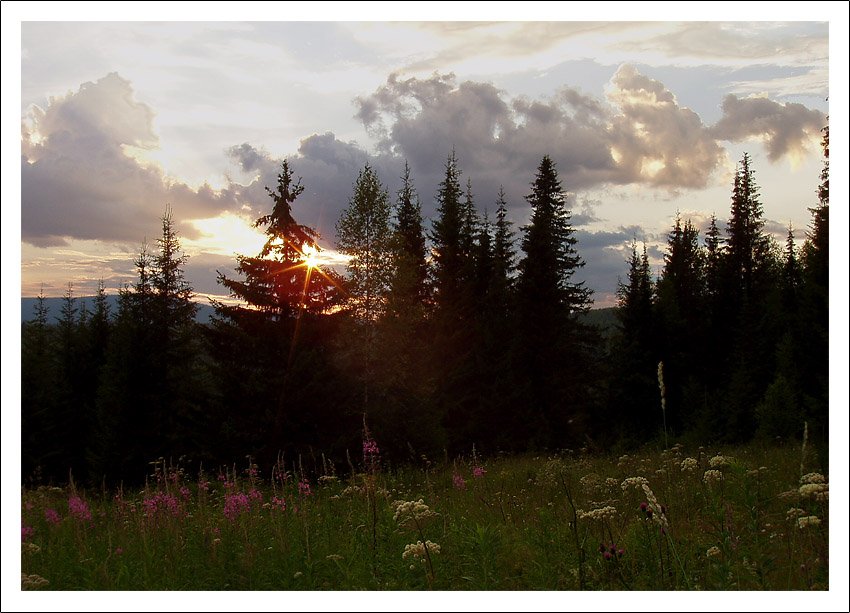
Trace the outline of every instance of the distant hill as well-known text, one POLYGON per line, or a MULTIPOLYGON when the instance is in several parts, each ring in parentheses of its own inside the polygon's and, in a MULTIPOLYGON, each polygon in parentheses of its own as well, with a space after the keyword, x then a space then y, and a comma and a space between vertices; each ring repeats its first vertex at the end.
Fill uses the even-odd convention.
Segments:
MULTIPOLYGON (((45 299, 45 304, 48 309, 48 323, 54 323, 61 315, 61 311, 63 298, 55 297, 49 297, 45 299)), ((21 297, 21 322, 28 321, 34 319, 37 298, 25 297, 21 297)), ((199 303, 196 317, 196 321, 200 323, 208 323, 211 316, 215 313, 213 307, 207 303, 199 303)), ((78 310, 84 302, 90 312, 94 309, 94 296, 85 296, 83 297, 77 297, 75 305, 78 310)), ((107 295, 107 301, 110 307, 110 312, 114 315, 118 310, 118 295, 107 295)))
MULTIPOLYGON (((616 310, 613 306, 608 308, 593 309, 583 316, 584 321, 599 328, 603 336, 608 338, 615 332, 618 321, 616 317, 616 310)), ((34 319, 37 298, 21 297, 21 322, 28 321, 34 319)), ((44 299, 48 310, 48 321, 54 324, 61 314, 62 298, 52 297, 44 299)), ((208 323, 214 312, 213 307, 206 303, 198 303, 196 321, 200 323, 208 323)), ((76 297, 76 305, 78 310, 83 302, 90 312, 93 308, 94 296, 76 297)), ((108 295, 107 299, 112 315, 118 312, 118 295, 108 295)))
POLYGON ((616 307, 606 307, 608 308, 592 309, 586 313, 583 317, 584 322, 598 328, 604 338, 608 339, 616 332, 619 321, 616 314, 616 307))

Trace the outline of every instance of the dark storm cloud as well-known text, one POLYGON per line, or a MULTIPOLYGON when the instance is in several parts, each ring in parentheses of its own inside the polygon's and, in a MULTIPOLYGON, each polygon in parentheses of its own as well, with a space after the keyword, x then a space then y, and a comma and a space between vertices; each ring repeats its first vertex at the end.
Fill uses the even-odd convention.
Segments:
POLYGON ((25 128, 22 135, 21 184, 22 239, 35 246, 63 245, 65 238, 136 241, 158 227, 158 220, 167 204, 171 204, 178 219, 209 217, 236 205, 231 192, 216 192, 207 186, 195 189, 177 181, 168 180, 157 167, 143 165, 125 153, 126 146, 144 149, 157 145, 157 138, 152 127, 154 113, 148 106, 135 100, 131 84, 114 72, 96 82, 83 84, 77 92, 51 100, 45 109, 34 108, 30 126, 25 128))
POLYGON ((722 101, 723 117, 712 128, 712 133, 716 138, 736 142, 752 137, 763 138, 770 161, 776 161, 787 154, 801 153, 807 151, 810 145, 817 142, 820 131, 826 123, 826 117, 821 111, 810 109, 801 104, 795 103, 781 104, 766 98, 740 98, 730 94, 722 101))

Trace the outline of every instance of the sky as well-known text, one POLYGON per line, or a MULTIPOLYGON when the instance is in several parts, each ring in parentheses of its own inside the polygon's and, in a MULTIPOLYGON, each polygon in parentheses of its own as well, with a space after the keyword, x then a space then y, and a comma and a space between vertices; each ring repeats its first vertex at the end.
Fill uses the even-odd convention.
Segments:
POLYGON ((525 198, 541 158, 547 153, 557 164, 585 267, 575 275, 594 290, 595 306, 612 306, 632 241, 645 242, 656 273, 660 272, 665 241, 677 213, 704 229, 712 213, 726 223, 734 168, 745 151, 751 155, 765 210, 766 227, 783 244, 790 223, 800 243, 809 224, 822 164, 820 139, 829 109, 829 27, 827 21, 733 22, 476 21, 464 22, 276 22, 262 21, 161 22, 23 21, 21 28, 21 280, 20 295, 63 295, 71 281, 77 295, 92 295, 100 278, 112 292, 133 278, 132 260, 144 243, 154 247, 164 209, 170 203, 189 260, 185 275, 201 297, 221 295, 215 271, 232 271, 236 254, 257 255, 263 239, 250 223, 271 209, 265 186, 275 186, 281 160, 288 158, 306 189, 293 208, 296 219, 318 229, 329 260, 334 262, 335 225, 363 165, 370 162, 393 197, 407 159, 429 228, 446 156, 455 149, 464 182, 470 180, 478 210, 493 215, 498 187, 504 186, 515 230, 527 223, 530 210, 525 198))
MULTIPOLYGON (((728 215, 733 172, 744 151, 751 155, 769 229, 782 241, 790 224, 802 243, 821 172, 820 130, 831 112, 833 193, 847 203, 847 5, 843 3, 772 3, 766 23, 764 3, 526 3, 518 4, 483 3, 345 3, 205 3, 202 24, 195 3, 3 3, 3 405, 16 383, 18 314, 19 296, 61 295, 72 282, 76 295, 90 295, 101 278, 112 292, 133 278, 132 260, 144 242, 154 245, 166 205, 171 204, 189 261, 185 273, 200 297, 221 295, 215 271, 232 271, 235 253, 256 255, 262 240, 249 224, 271 208, 264 186, 274 186, 281 160, 288 158, 306 188, 293 209, 297 221, 318 227, 330 262, 334 262, 335 223, 348 201, 359 170, 369 161, 393 195, 407 159, 426 217, 434 216, 434 196, 447 155, 453 147, 479 208, 493 213, 498 186, 503 185, 516 229, 528 221, 527 193, 540 159, 547 153, 557 163, 585 266, 576 275, 593 289, 596 306, 612 306, 632 240, 646 243, 656 275, 661 269, 664 243, 677 212, 704 228, 712 212, 723 223, 728 215)), ((833 246, 846 244, 847 210, 843 205, 833 210, 833 246)), ((19 441, 4 439, 4 482, 14 488, 18 474, 6 455, 19 441)), ((846 327, 847 291, 833 282, 835 300, 846 327)), ((15 532, 15 516, 3 510, 4 569, 8 533, 15 532)), ((783 596, 782 607, 806 605, 812 595, 783 596)), ((62 596, 61 606, 87 610, 91 602, 62 596)), ((562 609, 562 601, 537 599, 540 610, 562 609)), ((677 602, 681 610, 698 610, 699 602, 687 597, 677 602)), ((846 371, 846 330, 836 367, 846 371)), ((4 432, 19 430, 12 411, 4 420, 4 432)), ((846 283, 845 257, 832 270, 846 283)), ((380 609, 384 603, 369 599, 362 608, 380 609)), ((846 458, 832 469, 846 475, 846 458)), ((837 484, 836 495, 846 503, 846 492, 837 484)))

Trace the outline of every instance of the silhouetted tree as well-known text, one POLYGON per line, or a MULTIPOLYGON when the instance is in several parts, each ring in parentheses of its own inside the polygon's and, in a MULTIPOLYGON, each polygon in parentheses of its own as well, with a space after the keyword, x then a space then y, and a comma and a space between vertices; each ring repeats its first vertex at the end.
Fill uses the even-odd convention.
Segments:
POLYGON ((534 445, 565 445, 570 434, 578 431, 578 423, 586 409, 588 374, 584 369, 593 367, 587 353, 587 331, 577 319, 577 315, 586 311, 591 303, 590 291, 574 279, 575 272, 585 264, 576 250, 576 240, 555 165, 548 156, 544 156, 538 168, 531 192, 526 198, 532 209, 530 225, 523 227, 522 248, 526 255, 519 263, 518 291, 519 347, 518 364, 522 365, 523 394, 525 402, 523 420, 525 434, 534 445))

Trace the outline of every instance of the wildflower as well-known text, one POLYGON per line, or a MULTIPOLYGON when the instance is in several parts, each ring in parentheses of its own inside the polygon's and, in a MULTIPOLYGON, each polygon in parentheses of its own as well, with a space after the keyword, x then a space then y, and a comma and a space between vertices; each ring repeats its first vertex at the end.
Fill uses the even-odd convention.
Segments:
POLYGON ((73 496, 68 500, 69 510, 70 514, 80 521, 91 521, 92 517, 91 512, 86 502, 77 496, 73 496))
POLYGON ((619 485, 619 481, 617 479, 608 477, 610 478, 605 478, 605 485, 608 487, 615 487, 619 485))
POLYGON ((306 497, 312 495, 311 487, 309 482, 306 478, 302 478, 298 484, 299 494, 306 497))
POLYGON ((294 579, 298 579, 303 576, 303 573, 300 571, 298 571, 294 573, 293 577, 294 579))
POLYGON ((483 466, 474 466, 472 471, 473 475, 473 477, 478 478, 483 478, 487 471, 486 470, 483 466))
POLYGON ((637 488, 641 488, 645 485, 648 485, 648 482, 646 478, 641 476, 631 477, 627 478, 622 482, 621 486, 623 491, 625 492, 631 487, 637 488))
POLYGON ((227 493, 225 496, 225 504, 223 510, 224 515, 232 522, 236 520, 240 515, 249 511, 251 504, 247 495, 242 492, 237 492, 235 493, 227 493))
POLYGON ((343 556, 336 554, 326 555, 326 559, 336 562, 337 562, 343 559, 343 556))
POLYGON ((729 465, 729 459, 719 454, 709 459, 709 466, 712 468, 720 468, 725 467, 729 465))
POLYGON ((22 520, 21 527, 21 538, 22 542, 26 541, 29 538, 34 534, 35 530, 32 527, 25 525, 22 520))
POLYGON ((606 506, 601 508, 588 511, 580 511, 579 515, 579 519, 602 520, 609 519, 613 519, 616 514, 616 509, 611 506, 606 506))
POLYGON ((27 590, 38 589, 49 584, 48 580, 36 574, 32 574, 28 575, 24 573, 21 573, 21 590, 27 590))
POLYGON ((718 470, 714 469, 710 469, 705 472, 703 478, 704 483, 710 485, 717 482, 721 482, 723 479, 723 474, 718 470))
POLYGON ((801 476, 800 481, 801 485, 810 484, 824 484, 827 482, 824 476, 821 473, 814 472, 801 476))
POLYGON ((710 558, 715 557, 717 557, 721 555, 721 550, 716 546, 711 546, 706 552, 706 556, 710 558))
POLYGON ((661 529, 663 534, 670 527, 666 517, 666 508, 660 505, 657 500, 654 493, 649 486, 648 483, 643 483, 642 488, 647 498, 647 503, 648 507, 647 512, 647 518, 655 522, 661 529))
POLYGON ((35 554, 40 553, 41 549, 37 544, 26 542, 22 542, 22 553, 35 554))
POLYGON ((797 525, 799 529, 803 529, 810 526, 815 527, 821 524, 821 520, 816 516, 807 516, 805 517, 800 517, 797 521, 797 525))
POLYGON ((119 556, 123 554, 123 548, 121 547, 116 547, 115 551, 115 555, 119 556))
POLYGON ((698 466, 698 462, 695 458, 689 457, 684 459, 681 463, 681 472, 694 472, 698 466))
POLYGON ((828 494, 829 487, 828 484, 820 483, 807 483, 799 487, 799 493, 802 498, 809 498, 818 499, 818 495, 822 495, 820 497, 822 500, 824 492, 828 494))
POLYGON ((426 559, 426 547, 428 554, 433 555, 439 554, 441 550, 441 546, 428 540, 426 540, 424 544, 421 540, 416 543, 406 545, 401 558, 406 559, 411 556, 415 559, 417 559, 424 563, 426 559))
POLYGON ((148 518, 152 518, 165 515, 178 516, 181 514, 181 508, 178 499, 172 494, 164 492, 156 492, 156 493, 143 499, 144 514, 148 518))
POLYGON ((786 512, 786 516, 789 521, 793 521, 797 519, 806 515, 808 513, 804 510, 799 508, 791 508, 786 512))
POLYGON ((437 516, 435 512, 431 511, 422 498, 417 501, 396 501, 394 504, 396 510, 393 519, 402 527, 408 528, 421 527, 423 523, 437 516))
POLYGON ((455 489, 462 490, 466 490, 466 482, 462 476, 459 473, 455 472, 452 477, 453 485, 455 489))
POLYGON ((380 451, 378 446, 375 440, 367 437, 363 441, 363 452, 364 464, 368 467, 373 467, 378 464, 380 451))
POLYGON ((188 487, 184 486, 183 485, 180 489, 180 493, 184 500, 189 500, 191 493, 188 487))
POLYGON ((274 496, 271 500, 271 506, 280 510, 281 511, 286 511, 286 504, 285 499, 274 496))
POLYGON ((338 478, 334 475, 320 475, 318 479, 319 484, 328 485, 338 482, 338 478))

